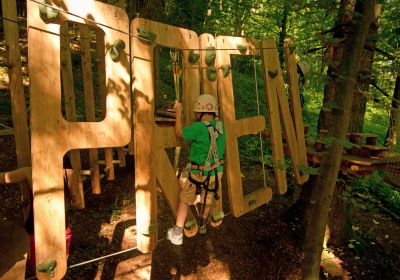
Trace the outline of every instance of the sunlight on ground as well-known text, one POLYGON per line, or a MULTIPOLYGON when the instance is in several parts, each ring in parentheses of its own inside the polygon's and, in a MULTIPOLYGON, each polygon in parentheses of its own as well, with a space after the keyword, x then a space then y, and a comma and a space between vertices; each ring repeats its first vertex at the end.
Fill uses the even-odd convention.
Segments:
POLYGON ((328 249, 324 249, 321 256, 321 266, 325 272, 332 276, 336 277, 340 277, 343 279, 350 279, 349 276, 349 272, 344 269, 341 264, 344 263, 336 256, 335 256, 333 252, 328 249))

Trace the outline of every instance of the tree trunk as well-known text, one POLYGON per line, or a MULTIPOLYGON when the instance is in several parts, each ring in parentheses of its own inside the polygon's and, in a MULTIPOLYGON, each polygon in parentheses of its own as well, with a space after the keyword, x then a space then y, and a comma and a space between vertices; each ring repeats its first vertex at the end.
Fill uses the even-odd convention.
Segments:
MULTIPOLYGON (((339 77, 342 77, 337 80, 336 88, 333 101, 335 105, 332 109, 331 113, 334 121, 329 135, 339 139, 345 139, 346 134, 350 121, 353 96, 357 75, 359 71, 361 58, 361 54, 369 27, 373 17, 375 0, 359 0, 356 5, 355 14, 356 20, 353 21, 351 37, 347 38, 345 44, 343 51, 343 60, 339 67, 339 77)), ((343 148, 338 141, 334 141, 332 145, 323 157, 321 165, 320 174, 317 178, 315 187, 313 189, 311 197, 312 202, 304 244, 304 257, 302 265, 303 273, 303 279, 319 279, 320 264, 323 240, 328 217, 328 211, 335 188, 342 157, 342 152, 343 148)))
POLYGON ((327 46, 324 62, 329 65, 327 73, 329 80, 325 87, 324 92, 323 106, 319 116, 317 130, 328 130, 332 125, 332 101, 333 101, 338 81, 338 68, 342 60, 344 44, 342 40, 349 37, 351 33, 351 26, 353 15, 354 7, 356 0, 342 0, 340 3, 340 7, 333 31, 333 39, 327 46))
MULTIPOLYGON (((284 45, 284 41, 287 36, 287 23, 289 11, 290 8, 288 3, 285 2, 284 5, 283 13, 282 17, 281 28, 279 39, 279 43, 278 41, 279 46, 283 46, 284 45)), ((282 69, 283 68, 285 63, 284 53, 283 48, 278 48, 279 54, 279 58, 282 69)))
POLYGON ((398 126, 397 122, 399 121, 399 117, 400 97, 400 76, 398 75, 397 75, 393 94, 390 117, 389 122, 388 128, 385 140, 385 146, 389 147, 393 151, 397 144, 398 130, 398 126))
POLYGON ((352 115, 350 125, 348 131, 350 133, 363 131, 364 119, 366 108, 367 102, 367 98, 366 94, 371 81, 373 58, 378 36, 377 35, 379 27, 380 5, 376 5, 375 10, 375 16, 370 26, 362 54, 361 62, 360 71, 358 76, 356 89, 354 94, 354 98, 352 110, 352 115))
POLYGON ((127 13, 130 20, 134 19, 136 17, 137 7, 137 1, 135 0, 127 0, 127 13))

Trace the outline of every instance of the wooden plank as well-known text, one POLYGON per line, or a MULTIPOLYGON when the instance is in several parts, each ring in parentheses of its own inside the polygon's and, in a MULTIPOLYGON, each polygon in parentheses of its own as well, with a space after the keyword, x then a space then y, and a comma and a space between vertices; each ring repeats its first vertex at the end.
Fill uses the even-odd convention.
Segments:
POLYGON ((0 130, 0 136, 14 135, 14 129, 2 129, 4 130, 0 130))
POLYGON ((276 183, 276 192, 280 194, 285 193, 287 189, 286 170, 284 166, 285 161, 283 148, 281 127, 277 88, 275 82, 267 72, 273 69, 272 55, 276 55, 275 42, 272 38, 261 42, 264 68, 265 78, 265 92, 268 105, 268 114, 270 126, 270 137, 272 144, 272 154, 274 162, 274 171, 276 183), (270 52, 274 51, 274 53, 270 52))
MULTIPOLYGON (((57 260, 57 266, 54 272, 54 279, 62 279, 67 269, 65 234, 65 215, 62 158, 65 153, 72 149, 82 149, 121 146, 126 145, 131 140, 131 134, 129 80, 129 65, 126 53, 122 53, 120 60, 117 64, 107 55, 106 59, 107 101, 107 117, 101 122, 70 122, 64 119, 61 112, 61 99, 60 26, 57 22, 49 24, 39 16, 39 4, 29 0, 27 4, 28 18, 28 25, 30 90, 32 155, 32 176, 34 203, 35 236, 36 258, 38 264, 51 260, 57 260)), ((89 15, 110 28, 99 26, 106 35, 105 45, 111 45, 119 38, 129 45, 129 36, 116 30, 128 30, 129 21, 125 12, 118 8, 92 0, 83 1, 77 0, 63 0, 63 8, 69 13, 62 13, 62 20, 88 24, 95 28, 94 22, 83 20, 89 15)), ((48 274, 37 272, 38 279, 49 279, 48 274)))
MULTIPOLYGON (((226 135, 226 161, 225 170, 227 181, 230 204, 231 209, 234 216, 238 217, 252 210, 254 205, 250 205, 243 194, 243 186, 240 177, 241 172, 237 137, 243 135, 248 132, 253 134, 254 133, 262 132, 265 128, 265 121, 263 126, 262 121, 263 117, 254 117, 237 121, 235 115, 234 96, 232 80, 232 74, 224 78, 222 71, 218 71, 218 91, 223 122, 224 122, 226 135), (254 126, 250 122, 255 121, 254 126), (256 127, 261 130, 256 131, 256 127)), ((216 66, 219 67, 222 65, 231 65, 230 55, 252 55, 256 54, 254 51, 258 45, 256 42, 240 37, 219 36, 216 38, 217 56, 216 66), (242 53, 236 49, 238 44, 247 45, 247 50, 242 53)), ((255 204, 257 207, 269 201, 269 196, 270 188, 263 187, 254 193, 250 194, 249 197, 256 196, 258 201, 255 204)))
POLYGON ((27 256, 29 245, 29 241, 28 236, 23 227, 4 220, 0 222, 0 242, 1 240, 0 249, 0 280, 21 280, 25 279, 26 264, 27 260, 27 256))
MULTIPOLYGON (((66 119, 68 121, 76 121, 76 109, 74 87, 71 56, 68 23, 66 22, 60 25, 60 34, 61 70, 62 81, 64 100, 64 104, 66 119)), ((82 179, 80 175, 81 165, 80 154, 80 150, 70 150, 70 157, 71 165, 74 171, 71 184, 71 188, 72 202, 73 206, 79 209, 85 208, 83 185, 82 179)))
POLYGON ((175 130, 176 129, 172 126, 160 126, 156 125, 155 128, 155 135, 159 136, 155 138, 155 147, 159 149, 160 148, 171 148, 179 146, 182 146, 182 140, 176 137, 175 130))
MULTIPOLYGON (((98 76, 99 90, 101 109, 103 120, 105 117, 107 112, 106 103, 107 94, 106 85, 106 67, 105 63, 106 49, 104 43, 104 32, 96 28, 96 51, 98 72, 98 76)), ((111 147, 104 148, 104 156, 107 170, 106 177, 109 182, 115 179, 115 174, 113 161, 113 152, 111 147)))
MULTIPOLYGON (((18 167, 31 166, 31 153, 26 111, 25 99, 22 75, 21 58, 19 40, 19 36, 16 0, 2 0, 3 23, 6 48, 8 52, 8 59, 9 65, 8 69, 9 81, 9 88, 11 99, 11 105, 15 141, 18 167)), ((25 184, 20 184, 22 199, 25 202, 30 202, 30 191, 25 184)), ((29 211, 28 207, 24 207, 23 213, 25 219, 29 211)))
MULTIPOLYGON (((86 122, 92 122, 96 121, 95 114, 95 107, 94 96, 92 70, 91 56, 90 49, 90 39, 89 28, 84 25, 79 25, 81 46, 82 69, 83 75, 83 80, 85 100, 86 114, 86 122)), ((101 194, 100 178, 100 174, 98 162, 98 153, 97 149, 89 149, 89 155, 91 175, 92 194, 101 194)))
MULTIPOLYGON (((298 156, 298 160, 296 164, 304 167, 308 166, 306 150, 306 145, 305 141, 303 119, 302 114, 302 110, 300 100, 300 94, 298 86, 298 80, 297 65, 295 56, 295 52, 290 50, 294 45, 290 39, 285 39, 284 45, 284 49, 286 68, 286 72, 288 77, 288 81, 290 97, 291 106, 293 114, 293 118, 295 129, 297 144, 298 148, 297 150, 298 156)), ((300 174, 299 183, 302 184, 308 180, 310 174, 300 174)))
POLYGON ((265 130, 266 125, 265 122, 265 118, 262 116, 253 116, 255 117, 250 117, 245 119, 241 119, 236 121, 236 137, 239 137, 245 135, 253 134, 257 134, 265 130))
POLYGON ((126 165, 126 159, 125 154, 124 147, 118 147, 117 150, 119 162, 119 167, 125 167, 126 165))

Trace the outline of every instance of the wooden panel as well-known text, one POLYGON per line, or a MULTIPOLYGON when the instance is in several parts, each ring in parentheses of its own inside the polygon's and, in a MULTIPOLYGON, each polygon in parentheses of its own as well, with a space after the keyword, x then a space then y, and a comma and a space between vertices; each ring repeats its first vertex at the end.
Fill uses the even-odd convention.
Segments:
MULTIPOLYGON (((218 71, 218 91, 222 116, 226 131, 226 175, 231 209, 235 218, 242 215, 253 209, 253 204, 249 205, 248 201, 243 197, 243 190, 242 181, 240 177, 241 172, 237 137, 247 132, 256 133, 263 131, 266 125, 260 125, 262 121, 256 121, 256 124, 250 128, 250 122, 256 120, 262 120, 258 117, 237 121, 235 115, 234 97, 232 79, 232 74, 224 78, 222 71, 218 71), (259 131, 254 130, 258 127, 259 131)), ((253 41, 238 37, 220 36, 216 38, 217 54, 217 67, 224 65, 231 65, 230 55, 249 55, 256 54, 254 51, 258 45, 253 41), (242 53, 236 49, 238 44, 247 45, 247 50, 242 53)), ((268 194, 272 190, 263 187, 257 191, 257 200, 256 207, 268 202, 272 198, 268 194)), ((256 194, 251 194, 250 197, 256 194)))
MULTIPOLYGON (((77 0, 63 0, 63 8, 69 13, 59 13, 58 18, 51 23, 46 23, 39 15, 39 4, 32 1, 27 2, 28 13, 29 69, 30 76, 32 157, 32 173, 34 204, 36 259, 38 264, 53 259, 57 261, 54 278, 61 279, 66 271, 65 217, 62 158, 68 150, 75 149, 123 146, 131 140, 130 130, 131 124, 130 118, 129 65, 126 53, 122 53, 119 62, 113 62, 109 56, 106 57, 107 106, 107 114, 104 120, 100 122, 69 122, 63 118, 61 113, 60 44, 60 23, 67 20, 79 23, 84 23, 103 30, 106 38, 105 45, 111 45, 119 38, 129 45, 129 36, 116 30, 128 30, 129 21, 124 11, 118 8, 92 0, 83 1, 77 0), (101 25, 96 25, 93 21, 100 22, 113 28, 106 28, 101 25), (83 19, 90 14, 90 20, 83 19), (72 16, 73 13, 80 16, 72 16)), ((37 276, 40 280, 49 278, 45 273, 38 273, 37 276)))
MULTIPOLYGON (((90 39, 89 28, 84 25, 80 25, 79 28, 80 32, 81 50, 82 64, 83 80, 85 101, 86 113, 86 119, 88 122, 92 122, 96 121, 95 114, 95 109, 94 94, 92 76, 92 69, 90 47, 90 39)), ((97 149, 90 149, 89 152, 90 167, 91 171, 90 175, 93 194, 101 194, 100 178, 100 174, 98 162, 98 153, 97 149)))
POLYGON ((253 117, 250 117, 245 119, 241 119, 236 121, 236 137, 239 137, 245 135, 253 134, 257 134, 261 131, 264 131, 266 126, 265 122, 265 118, 262 116, 257 116, 253 117))
MULTIPOLYGON (((156 170, 155 165, 158 159, 154 148, 169 145, 177 137, 169 132, 169 138, 155 133, 161 131, 156 127, 154 115, 154 77, 153 73, 154 65, 154 44, 132 37, 133 62, 132 66, 134 78, 135 98, 134 132, 135 144, 135 181, 137 213, 141 213, 137 218, 137 243, 139 251, 148 252, 154 248, 157 240, 157 230, 152 230, 157 223, 156 202, 156 170)), ((198 66, 190 64, 188 60, 189 49, 198 49, 198 36, 192 31, 136 17, 131 23, 131 31, 134 35, 138 35, 137 30, 139 26, 157 35, 155 42, 158 45, 181 50, 183 69, 182 77, 183 81, 182 90, 183 88, 182 99, 185 116, 185 124, 189 124, 193 118, 192 103, 199 93, 199 75, 198 66)), ((169 177, 175 176, 175 170, 169 177)), ((174 197, 179 195, 175 192, 174 197)), ((173 201, 173 198, 166 198, 173 201)))
POLYGON ((182 140, 176 137, 175 130, 176 129, 172 126, 160 126, 156 125, 155 128, 155 135, 157 135, 156 139, 155 140, 155 148, 161 149, 177 147, 178 146, 182 146, 182 140))
POLYGON ((268 105, 268 114, 270 126, 270 131, 272 147, 272 152, 274 163, 274 169, 276 184, 276 192, 280 194, 285 193, 287 189, 286 172, 286 168, 282 167, 285 162, 282 139, 279 105, 278 103, 277 80, 272 78, 267 72, 276 70, 273 65, 273 56, 277 56, 275 42, 272 38, 261 42, 264 67, 265 79, 265 92, 268 105))
MULTIPOLYGON (((286 68, 286 73, 287 71, 289 89, 291 106, 293 114, 293 121, 294 121, 296 137, 298 149, 297 148, 298 156, 298 160, 297 165, 304 167, 308 166, 306 150, 306 145, 304 133, 304 129, 302 111, 300 100, 300 94, 298 86, 298 80, 297 65, 294 51, 290 51, 290 47, 294 46, 293 42, 289 39, 285 39, 284 48, 286 68)), ((298 183, 302 184, 308 180, 309 174, 300 175, 298 179, 298 183)))
POLYGON ((0 224, 0 280, 21 280, 25 279, 26 264, 27 260, 27 256, 29 245, 28 235, 27 234, 22 226, 17 226, 16 224, 12 223, 2 220, 0 224))
MULTIPOLYGON (((65 116, 67 121, 76 121, 76 109, 74 88, 73 79, 71 56, 69 36, 68 31, 69 31, 68 22, 60 25, 60 37, 61 67, 62 83, 64 99, 65 116)), ((70 157, 71 165, 74 171, 72 179, 71 186, 72 203, 74 207, 81 209, 85 208, 83 185, 82 179, 80 173, 81 169, 80 152, 79 150, 72 150, 70 153, 70 157)))
MULTIPOLYGON (((106 84, 105 61, 106 49, 104 45, 104 33, 100 30, 96 30, 96 40, 97 38, 96 47, 96 52, 98 72, 99 91, 102 117, 103 119, 106 115, 106 101, 107 95, 106 84)), ((104 150, 105 164, 107 172, 106 171, 107 180, 111 181, 115 179, 114 165, 112 161, 113 161, 113 153, 112 148, 105 148, 104 150)))
MULTIPOLYGON (((6 48, 8 52, 8 62, 9 88, 11 99, 11 106, 15 141, 18 167, 31 166, 31 155, 26 112, 25 99, 22 75, 21 58, 19 40, 19 36, 16 1, 2 0, 2 7, 4 32, 6 48)), ((30 201, 30 191, 25 184, 20 184, 21 192, 23 201, 28 202, 30 201)), ((24 217, 26 217, 29 211, 28 207, 24 207, 24 217)))

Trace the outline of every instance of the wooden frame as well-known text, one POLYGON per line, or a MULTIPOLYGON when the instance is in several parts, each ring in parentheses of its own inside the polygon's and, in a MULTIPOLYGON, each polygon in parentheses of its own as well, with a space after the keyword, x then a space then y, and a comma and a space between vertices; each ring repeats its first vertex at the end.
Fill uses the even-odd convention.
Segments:
MULTIPOLYGON (((252 193, 244 196, 242 182, 240 178, 241 172, 237 138, 244 135, 260 133, 265 130, 265 120, 263 116, 257 116, 240 120, 236 120, 235 114, 234 97, 232 79, 231 74, 224 78, 222 71, 218 69, 218 91, 222 113, 222 117, 226 131, 226 161, 225 170, 226 174, 231 208, 234 216, 238 217, 270 201, 272 197, 272 189, 268 187, 263 187, 252 193)), ((256 55, 255 49, 258 48, 257 42, 239 37, 219 36, 216 38, 217 54, 217 67, 224 65, 231 65, 230 55, 256 55), (237 48, 238 44, 247 46, 247 50, 241 53, 237 48)))
MULTIPOLYGON (((125 145, 131 140, 131 134, 129 76, 129 66, 128 57, 125 52, 121 53, 119 61, 114 63, 106 53, 107 111, 104 121, 98 122, 70 122, 64 119, 61 113, 60 44, 60 22, 69 21, 85 24, 102 29, 105 34, 105 47, 112 45, 118 39, 123 40, 129 46, 129 39, 128 35, 117 30, 128 30, 129 22, 127 15, 122 9, 96 1, 64 0, 58 8, 69 12, 59 12, 58 18, 48 21, 39 16, 39 3, 27 1, 28 13, 29 66, 30 76, 32 155, 32 176, 34 203, 36 257, 37 264, 53 260, 57 260, 57 265, 54 271, 54 279, 61 279, 65 273, 67 268, 66 257, 64 202, 62 157, 68 150, 82 148, 93 148, 125 145), (110 29, 94 23, 95 21, 111 27, 110 29), (90 19, 86 19, 90 14, 90 19)), ((37 278, 44 279, 49 277, 46 273, 38 273, 37 278)))
POLYGON ((154 115, 155 111, 154 80, 154 48, 156 44, 181 50, 183 69, 182 101, 183 100, 185 124, 191 123, 193 116, 191 107, 200 90, 198 65, 189 64, 189 50, 198 48, 199 43, 197 34, 192 31, 140 18, 136 18, 131 22, 130 29, 133 34, 137 36, 139 27, 156 35, 155 44, 145 40, 135 37, 131 37, 132 55, 132 66, 134 78, 134 90, 135 110, 134 114, 135 176, 137 223, 137 247, 142 252, 148 252, 155 247, 157 240, 157 211, 156 188, 156 178, 163 189, 172 211, 176 213, 178 202, 179 186, 174 169, 164 149, 179 146, 173 126, 163 127, 156 125, 154 115))

